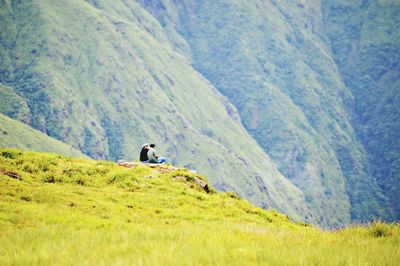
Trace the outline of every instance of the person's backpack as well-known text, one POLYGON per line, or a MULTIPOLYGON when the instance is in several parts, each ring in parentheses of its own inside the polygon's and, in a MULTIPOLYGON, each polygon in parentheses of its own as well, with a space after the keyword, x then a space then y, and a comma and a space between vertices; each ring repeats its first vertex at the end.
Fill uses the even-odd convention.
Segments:
POLYGON ((146 161, 148 161, 148 157, 147 154, 148 150, 143 147, 140 153, 140 160, 141 162, 146 161))

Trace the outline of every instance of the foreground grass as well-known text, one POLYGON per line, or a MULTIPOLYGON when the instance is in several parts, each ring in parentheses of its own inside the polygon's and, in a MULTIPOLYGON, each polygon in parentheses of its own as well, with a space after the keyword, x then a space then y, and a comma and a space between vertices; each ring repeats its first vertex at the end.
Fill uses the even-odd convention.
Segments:
POLYGON ((293 265, 310 264, 333 265, 395 265, 400 257, 400 227, 377 222, 370 227, 356 227, 334 232, 324 232, 316 228, 291 222, 288 218, 274 211, 263 211, 229 193, 206 193, 193 181, 193 177, 203 178, 185 170, 155 169, 144 166, 127 169, 108 162, 66 158, 58 155, 26 152, 4 149, 0 153, 0 265, 53 264, 74 264, 175 265, 222 264, 237 265, 252 264, 293 265))

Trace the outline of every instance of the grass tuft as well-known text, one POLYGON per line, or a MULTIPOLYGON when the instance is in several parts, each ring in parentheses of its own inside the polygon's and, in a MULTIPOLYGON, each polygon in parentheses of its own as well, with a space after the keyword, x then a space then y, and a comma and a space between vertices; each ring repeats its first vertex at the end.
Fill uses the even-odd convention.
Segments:
POLYGON ((392 229, 393 231, 393 226, 389 224, 378 221, 374 221, 370 226, 369 229, 370 235, 372 235, 374 237, 388 237, 392 235, 393 234, 392 229))
POLYGON ((55 183, 56 181, 56 179, 53 174, 46 174, 42 177, 42 181, 46 183, 55 183))
POLYGON ((24 201, 28 201, 28 202, 32 200, 33 199, 29 196, 21 196, 20 199, 24 201))

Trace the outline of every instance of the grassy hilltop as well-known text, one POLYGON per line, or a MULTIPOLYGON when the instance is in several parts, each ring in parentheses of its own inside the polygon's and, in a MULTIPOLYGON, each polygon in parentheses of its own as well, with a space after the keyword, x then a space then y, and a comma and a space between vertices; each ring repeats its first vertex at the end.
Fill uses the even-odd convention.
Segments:
POLYGON ((230 193, 216 193, 212 188, 209 194, 193 181, 195 177, 206 181, 203 177, 184 169, 175 169, 171 167, 153 168, 146 166, 138 166, 128 169, 111 162, 82 159, 74 159, 55 154, 27 152, 11 149, 0 149, 0 265, 50 264, 98 264, 102 265, 119 264, 159 265, 222 264, 236 265, 253 264, 291 265, 308 264, 395 265, 400 253, 400 227, 376 222, 370 227, 356 227, 338 231, 324 232, 314 227, 292 222, 287 217, 272 210, 266 211, 258 208, 230 193))

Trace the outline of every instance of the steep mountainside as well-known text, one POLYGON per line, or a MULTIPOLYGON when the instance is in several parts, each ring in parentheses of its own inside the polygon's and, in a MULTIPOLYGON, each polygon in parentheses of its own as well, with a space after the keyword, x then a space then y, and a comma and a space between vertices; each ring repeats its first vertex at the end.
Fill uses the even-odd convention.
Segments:
POLYGON ((184 165, 208 175, 216 188, 223 190, 233 190, 259 206, 276 208, 295 218, 312 220, 311 213, 306 203, 303 193, 280 173, 268 157, 242 126, 236 110, 207 80, 193 69, 189 60, 181 54, 173 50, 167 36, 155 18, 133 1, 58 1, 43 0, 39 1, 1 1, 0 22, 1 92, 6 97, 0 109, 4 113, 71 145, 93 158, 126 159, 136 159, 142 142, 157 142, 161 153, 165 155, 176 165, 184 165))
MULTIPOLYGON (((321 1, 306 1, 296 2, 228 0, 220 1, 196 1, 188 0, 177 3, 167 0, 139 1, 173 36, 178 33, 186 40, 188 47, 175 46, 192 58, 196 69, 212 82, 214 86, 227 96, 238 109, 244 125, 257 141, 278 165, 280 171, 305 193, 307 201, 316 213, 320 222, 329 221, 348 222, 350 218, 354 220, 368 220, 375 216, 392 219, 393 215, 386 198, 383 194, 370 167, 367 154, 359 138, 351 118, 354 105, 353 91, 349 90, 343 82, 331 51, 330 42, 324 26, 324 15, 321 11, 321 1)), ((340 39, 340 34, 332 34, 340 39)))
POLYGON ((357 132, 365 147, 370 161, 370 170, 373 175, 390 199, 390 204, 398 221, 400 217, 400 166, 400 47, 400 1, 326 1, 323 6, 326 30, 329 36, 334 56, 346 86, 351 89, 355 99, 353 118, 357 132))
POLYGON ((28 126, 18 121, 16 121, 0 113, 0 148, 17 148, 27 150, 37 151, 52 152, 57 153, 68 156, 79 157, 87 157, 77 150, 66 144, 49 137, 41 132, 31 128, 28 126))

